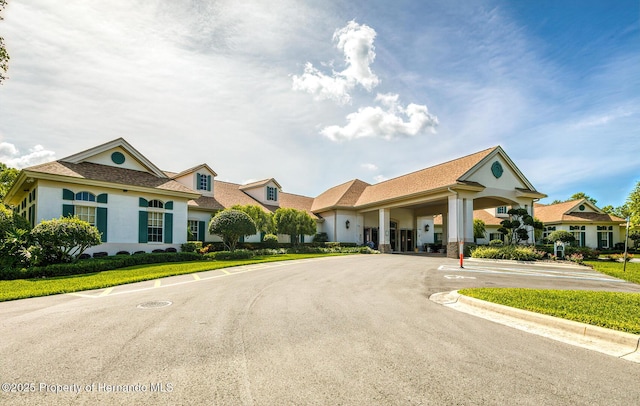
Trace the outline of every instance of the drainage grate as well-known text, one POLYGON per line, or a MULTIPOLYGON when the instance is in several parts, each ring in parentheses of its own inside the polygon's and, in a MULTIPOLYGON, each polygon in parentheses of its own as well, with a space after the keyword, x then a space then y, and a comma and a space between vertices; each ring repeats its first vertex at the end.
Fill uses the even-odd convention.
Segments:
POLYGON ((163 307, 169 306, 173 303, 170 301, 148 301, 150 302, 145 302, 137 305, 137 308, 144 309, 162 308, 163 307))

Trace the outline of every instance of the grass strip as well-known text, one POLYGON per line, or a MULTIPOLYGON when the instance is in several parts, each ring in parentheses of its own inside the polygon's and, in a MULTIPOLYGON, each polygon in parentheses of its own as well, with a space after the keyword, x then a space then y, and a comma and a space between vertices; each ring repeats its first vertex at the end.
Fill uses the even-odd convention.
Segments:
POLYGON ((640 284, 640 262, 628 262, 626 266, 626 271, 624 271, 624 265, 622 262, 608 261, 585 261, 584 263, 592 267, 597 271, 611 276, 631 282, 640 284))
POLYGON ((105 288, 113 286, 172 276, 252 264, 323 257, 342 254, 284 254, 274 256, 256 257, 246 260, 210 261, 196 261, 175 263, 139 265, 120 269, 95 273, 61 277, 28 279, 0 281, 0 301, 4 301, 88 290, 105 288))
POLYGON ((616 330, 640 335, 640 320, 638 316, 640 308, 640 293, 604 292, 599 291, 551 290, 541 290, 518 288, 474 288, 460 290, 459 294, 512 307, 616 330))

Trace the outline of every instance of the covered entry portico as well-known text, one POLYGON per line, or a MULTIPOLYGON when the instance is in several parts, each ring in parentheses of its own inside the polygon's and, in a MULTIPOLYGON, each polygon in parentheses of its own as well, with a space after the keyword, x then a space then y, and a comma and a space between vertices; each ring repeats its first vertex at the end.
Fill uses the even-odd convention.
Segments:
POLYGON ((533 203, 546 195, 537 192, 502 149, 496 147, 472 155, 373 185, 353 183, 343 188, 343 203, 347 203, 344 197, 349 195, 353 201, 352 207, 319 212, 328 226, 333 226, 333 240, 338 241, 352 241, 362 244, 371 242, 382 252, 401 252, 423 250, 424 244, 437 244, 433 219, 437 215, 442 215, 443 223, 441 240, 448 257, 458 257, 460 242, 466 247, 473 245, 473 210, 507 206, 524 208, 533 216, 533 203), (341 229, 342 222, 349 227, 341 229))

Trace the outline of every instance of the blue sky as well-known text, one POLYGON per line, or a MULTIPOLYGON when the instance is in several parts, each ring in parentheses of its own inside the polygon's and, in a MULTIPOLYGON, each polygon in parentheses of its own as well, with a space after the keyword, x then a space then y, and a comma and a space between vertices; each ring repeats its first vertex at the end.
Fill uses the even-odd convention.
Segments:
POLYGON ((595 1, 552 0, 530 1, 306 1, 292 0, 249 1, 9 1, 0 29, 11 58, 8 79, 0 88, 0 161, 19 168, 64 157, 118 137, 123 137, 162 169, 176 172, 205 162, 217 172, 220 180, 242 183, 274 177, 286 192, 315 196, 331 187, 356 177, 372 184, 500 144, 538 190, 550 196, 543 203, 582 191, 598 200, 598 205, 621 205, 640 178, 640 4, 637 0, 595 1))

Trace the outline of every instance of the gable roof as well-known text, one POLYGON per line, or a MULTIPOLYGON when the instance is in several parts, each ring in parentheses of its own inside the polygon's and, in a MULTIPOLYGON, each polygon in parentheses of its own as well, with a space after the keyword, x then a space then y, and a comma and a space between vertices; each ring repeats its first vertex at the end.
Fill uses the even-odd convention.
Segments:
POLYGON ((609 222, 622 223, 626 221, 619 217, 605 213, 586 199, 580 199, 548 205, 537 203, 534 206, 534 216, 544 223, 584 222, 609 222), (597 211, 594 212, 584 212, 578 211, 575 209, 584 204, 591 207, 597 211))
POLYGON ((358 179, 355 179, 329 189, 314 199, 311 209, 316 212, 329 210, 329 209, 353 207, 365 189, 371 185, 358 179))
POLYGON ((121 137, 108 142, 61 159, 59 161, 77 164, 85 162, 88 158, 110 150, 119 147, 126 151, 139 163, 150 172, 159 177, 166 177, 165 173, 157 167, 149 160, 121 137))
MULTIPOLYGON (((264 212, 274 212, 279 206, 267 206, 261 203, 243 191, 242 185, 228 182, 214 180, 215 197, 206 197, 202 196, 188 202, 189 208, 198 208, 209 211, 214 210, 220 210, 231 207, 235 205, 252 205, 260 207, 264 212)), ((313 198, 287 193, 281 192, 279 197, 280 201, 280 207, 287 208, 292 208, 305 211, 315 219, 320 218, 311 211, 311 206, 313 202, 313 198)))
POLYGON ((463 184, 459 179, 482 161, 482 160, 499 147, 494 147, 470 155, 414 172, 367 187, 356 203, 357 206, 364 206, 391 200, 398 198, 427 192, 463 184))
POLYGON ((272 182, 281 190, 282 188, 280 184, 273 178, 268 178, 270 179, 266 179, 258 181, 257 181, 242 185, 239 186, 241 190, 245 190, 257 188, 265 185, 271 182, 272 182))
POLYGON ((181 177, 188 174, 196 172, 201 169, 204 169, 211 173, 214 176, 218 176, 216 172, 211 169, 206 163, 187 169, 177 173, 166 171, 164 171, 165 174, 173 179, 181 177))
POLYGON ((101 182, 122 185, 126 190, 132 187, 149 188, 164 191, 187 193, 191 195, 198 193, 174 180, 164 177, 159 177, 150 173, 123 168, 103 165, 87 162, 75 163, 59 161, 51 162, 30 167, 23 170, 25 174, 40 175, 39 177, 63 177, 67 182, 77 183, 89 181, 101 182))

